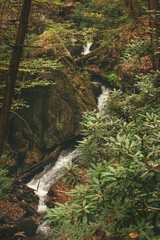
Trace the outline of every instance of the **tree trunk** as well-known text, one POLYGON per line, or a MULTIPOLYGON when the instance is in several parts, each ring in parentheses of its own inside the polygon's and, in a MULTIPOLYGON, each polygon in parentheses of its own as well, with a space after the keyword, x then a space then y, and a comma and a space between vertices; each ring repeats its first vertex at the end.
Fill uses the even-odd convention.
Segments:
POLYGON ((150 13, 150 26, 152 30, 151 35, 153 45, 154 55, 154 59, 153 61, 154 67, 156 71, 160 71, 160 1, 158 0, 148 0, 150 13))
POLYGON ((139 16, 139 4, 138 0, 129 0, 125 1, 126 4, 129 9, 130 18, 133 19, 137 20, 139 16))
POLYGON ((139 17, 139 2, 140 1, 136 0, 134 2, 134 11, 135 19, 137 20, 139 17))
POLYGON ((2 154, 4 143, 6 139, 8 131, 9 119, 11 105, 14 89, 18 71, 19 65, 22 55, 24 41, 27 28, 29 14, 32 0, 24 0, 22 7, 21 12, 19 23, 19 27, 17 32, 16 39, 11 58, 10 63, 6 85, 6 89, 3 104, 1 111, 0 120, 0 157, 2 154))

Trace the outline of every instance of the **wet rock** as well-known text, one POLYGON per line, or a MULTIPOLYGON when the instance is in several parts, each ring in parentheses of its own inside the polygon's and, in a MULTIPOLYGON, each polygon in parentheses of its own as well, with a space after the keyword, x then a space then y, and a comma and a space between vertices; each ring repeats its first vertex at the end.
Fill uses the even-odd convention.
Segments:
POLYGON ((48 208, 54 208, 55 206, 55 200, 57 196, 57 195, 53 189, 52 186, 51 186, 47 194, 47 198, 45 204, 46 204, 48 208))
POLYGON ((25 218, 27 218, 31 216, 35 215, 39 216, 39 213, 29 204, 23 200, 22 201, 20 205, 24 210, 25 212, 23 216, 25 218))
POLYGON ((73 8, 72 6, 67 6, 63 7, 63 5, 60 9, 59 7, 59 16, 65 18, 66 20, 70 18, 68 17, 69 15, 69 13, 70 15, 73 8), (67 16, 67 19, 66 18, 67 16))
POLYGON ((32 236, 36 234, 36 231, 38 227, 38 223, 36 223, 36 221, 31 217, 27 218, 21 218, 19 221, 19 222, 18 226, 20 230, 21 231, 25 232, 26 235, 32 236))
POLYGON ((52 190, 52 186, 51 186, 48 192, 48 196, 55 197, 57 196, 53 189, 52 190))
POLYGON ((0 226, 0 238, 5 237, 9 237, 14 235, 18 230, 17 226, 13 225, 5 224, 7 225, 4 225, 0 226))
POLYGON ((20 232, 26 230, 26 234, 32 234, 34 235, 39 222, 41 221, 41 217, 39 215, 36 210, 38 206, 37 207, 38 202, 38 198, 34 193, 34 191, 30 189, 26 186, 22 184, 17 186, 15 183, 12 190, 13 191, 4 198, 0 200, 1 211, 0 222, 0 238, 3 237, 12 237, 15 233, 20 232), (30 228, 29 222, 31 222, 33 226, 31 230, 27 230, 27 228, 28 224, 30 228), (24 226, 26 222, 26 228, 24 226))
POLYGON ((101 84, 98 82, 93 82, 92 84, 92 88, 95 95, 97 97, 102 93, 101 84))
POLYGON ((19 201, 23 201, 26 200, 24 201, 28 203, 32 203, 35 202, 33 203, 38 204, 38 197, 39 196, 35 195, 34 190, 29 188, 25 185, 18 185, 20 186, 16 186, 14 189, 15 192, 16 190, 16 197, 18 200, 19 201))
POLYGON ((70 40, 70 44, 68 46, 68 50, 69 50, 71 54, 74 59, 78 58, 81 54, 83 49, 83 46, 81 42, 76 39, 72 38, 70 40))

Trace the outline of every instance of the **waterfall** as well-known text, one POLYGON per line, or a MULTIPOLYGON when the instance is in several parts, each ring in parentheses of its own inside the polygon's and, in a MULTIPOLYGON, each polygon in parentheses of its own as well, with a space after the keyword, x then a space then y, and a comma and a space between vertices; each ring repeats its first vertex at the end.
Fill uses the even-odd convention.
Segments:
POLYGON ((98 101, 97 106, 99 110, 100 111, 101 111, 107 100, 109 95, 109 89, 102 85, 101 86, 102 92, 98 98, 98 101))
MULTIPOLYGON (((42 172, 34 176, 34 178, 26 185, 29 187, 33 189, 34 189, 36 195, 38 195, 39 199, 38 212, 43 213, 47 212, 47 207, 45 203, 46 198, 49 188, 63 176, 60 172, 61 169, 71 161, 74 162, 80 158, 80 150, 81 149, 77 148, 73 150, 63 150, 58 158, 58 159, 55 164, 50 164, 46 166, 42 172)), ((109 94, 109 90, 103 86, 101 86, 102 90, 101 94, 98 98, 98 104, 97 106, 99 110, 100 112, 107 99, 109 94)), ((47 232, 49 228, 46 222, 45 222, 39 226, 37 230, 37 235, 41 236, 43 240, 44 239, 47 239, 47 232)), ((89 41, 84 47, 82 54, 84 55, 90 52, 90 46, 93 44, 89 41)), ((38 238, 33 238, 36 239, 38 238)))
MULTIPOLYGON (((47 207, 45 203, 46 198, 49 188, 63 176, 60 172, 61 169, 71 161, 74 162, 80 158, 80 150, 81 149, 77 148, 73 150, 63 150, 54 165, 52 164, 47 165, 42 172, 34 176, 34 178, 26 185, 31 188, 32 188, 39 197, 39 199, 38 212, 43 213, 47 212, 47 207)), ((109 90, 103 86, 101 86, 102 90, 102 92, 98 98, 98 103, 97 105, 100 112, 107 99, 109 94, 109 90)), ((49 228, 46 222, 45 222, 39 226, 37 230, 37 237, 38 235, 44 238, 41 239, 47 239, 47 232, 49 228)))
MULTIPOLYGON (((29 187, 33 189, 34 189, 36 195, 38 195, 39 199, 38 212, 45 212, 47 209, 45 202, 48 191, 51 185, 52 185, 59 180, 62 176, 63 175, 59 173, 63 166, 68 164, 71 161, 75 161, 80 155, 80 149, 78 148, 71 151, 72 150, 63 150, 54 165, 52 164, 47 165, 42 172, 34 176, 34 178, 26 185, 29 187)), ((103 86, 101 86, 102 88, 102 92, 100 96, 98 98, 98 108, 100 112, 107 99, 109 94, 109 90, 103 86)))
MULTIPOLYGON (((97 106, 100 112, 102 109, 102 108, 107 100, 109 95, 109 89, 102 85, 101 86, 102 92, 98 98, 98 102, 97 106)), ((81 54, 81 55, 85 55, 89 53, 90 53, 90 47, 92 46, 92 42, 90 41, 89 41, 83 46, 83 50, 81 54)))
POLYGON ((83 50, 81 54, 81 55, 85 55, 89 53, 90 53, 90 48, 92 44, 92 42, 87 42, 86 45, 83 46, 83 50))
MULTIPOLYGON (((39 199, 38 212, 40 213, 44 213, 47 211, 47 207, 45 203, 45 202, 49 188, 63 176, 60 172, 66 164, 67 165, 70 161, 74 162, 80 158, 80 150, 78 147, 77 149, 71 150, 63 150, 54 165, 52 164, 47 165, 44 170, 40 173, 34 176, 34 178, 26 185, 29 187, 33 189, 34 189, 36 195, 38 195, 39 199)), ((48 239, 48 235, 47 233, 49 229, 48 223, 47 222, 43 222, 40 226, 39 224, 36 234, 38 235, 34 239, 43 239, 48 239)))
POLYGON ((62 176, 62 174, 60 174, 60 170, 71 161, 73 161, 77 160, 78 156, 80 155, 80 151, 79 148, 72 150, 66 150, 62 151, 58 159, 54 165, 48 164, 50 165, 46 166, 42 173, 37 174, 27 185, 29 187, 35 190, 35 194, 39 196, 39 199, 38 212, 45 212, 47 209, 45 202, 48 191, 51 185, 52 185, 59 180, 62 176))

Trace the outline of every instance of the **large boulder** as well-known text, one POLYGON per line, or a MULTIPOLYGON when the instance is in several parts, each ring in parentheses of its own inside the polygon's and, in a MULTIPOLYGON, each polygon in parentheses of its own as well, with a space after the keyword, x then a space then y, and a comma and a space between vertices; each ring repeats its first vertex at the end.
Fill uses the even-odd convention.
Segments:
POLYGON ((83 110, 90 110, 96 107, 96 103, 91 83, 87 79, 85 76, 82 77, 69 52, 61 40, 58 34, 54 30, 44 31, 35 44, 42 47, 32 53, 32 62, 30 59, 31 71, 34 66, 34 74, 26 74, 21 73, 19 79, 20 85, 25 78, 24 88, 21 89, 21 95, 30 107, 18 111, 19 116, 15 114, 12 115, 10 131, 10 141, 19 152, 25 152, 36 145, 39 149, 48 150, 59 144, 80 134, 80 122, 83 110), (36 68, 33 62, 37 63, 36 68), (58 62, 56 66, 52 63, 55 63, 58 62), (28 85, 26 86, 26 81, 28 85))

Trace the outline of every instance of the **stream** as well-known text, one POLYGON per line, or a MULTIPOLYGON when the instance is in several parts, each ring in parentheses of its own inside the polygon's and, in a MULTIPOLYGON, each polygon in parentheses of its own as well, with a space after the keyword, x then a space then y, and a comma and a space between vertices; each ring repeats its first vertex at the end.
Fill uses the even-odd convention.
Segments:
POLYGON ((80 150, 77 148, 78 149, 69 150, 71 149, 64 150, 62 151, 55 164, 50 164, 45 167, 43 171, 35 176, 34 177, 27 185, 29 187, 33 189, 34 189, 35 193, 39 198, 38 212, 41 213, 41 212, 45 212, 47 211, 47 207, 45 204, 46 197, 48 192, 49 188, 62 177, 62 174, 59 173, 60 170, 71 161, 74 162, 76 161, 80 154, 80 150))
MULTIPOLYGON (((54 165, 52 164, 47 165, 42 172, 34 176, 34 178, 26 185, 29 187, 35 190, 35 194, 39 197, 38 212, 44 214, 46 213, 47 209, 45 202, 49 188, 63 176, 60 172, 61 169, 71 161, 74 162, 78 160, 80 156, 80 152, 79 148, 73 149, 68 148, 70 149, 64 150, 62 151, 54 165)), ((45 222, 39 226, 37 230, 37 235, 33 238, 32 239, 36 240, 45 239, 49 239, 46 237, 48 237, 47 233, 49 229, 49 228, 46 222, 45 222)))
POLYGON ((97 105, 99 111, 101 111, 107 100, 109 95, 109 89, 102 85, 101 86, 102 93, 99 95, 97 105))
MULTIPOLYGON (((70 149, 64 150, 62 151, 55 164, 50 164, 46 166, 44 170, 40 173, 34 176, 34 178, 26 185, 29 187, 33 189, 34 189, 36 195, 38 195, 39 199, 38 212, 43 214, 47 211, 47 207, 45 203, 45 202, 49 188, 63 176, 60 172, 61 169, 71 161, 73 162, 77 161, 80 157, 80 149, 78 148, 74 149, 68 148, 70 149)), ((49 229, 46 222, 42 223, 44 224, 39 225, 36 236, 32 239, 34 240, 47 239, 47 232, 49 229)), ((102 90, 102 92, 98 98, 98 101, 97 106, 99 110, 100 112, 102 108, 107 99, 109 94, 109 90, 103 86, 101 86, 102 90)))
MULTIPOLYGON (((47 210, 47 206, 46 206, 45 202, 49 188, 63 176, 60 172, 61 169, 71 161, 73 162, 77 161, 80 156, 80 152, 79 148, 73 149, 73 147, 66 150, 63 150, 57 160, 55 164, 50 164, 46 166, 44 170, 40 173, 34 176, 34 178, 26 185, 29 187, 33 189, 34 189, 36 195, 38 195, 39 199, 38 212, 44 215, 47 210)), ((36 236, 31 240, 39 240, 44 239, 48 239, 47 231, 48 233, 49 228, 46 222, 45 222, 38 226, 36 236)), ((101 88, 102 92, 98 98, 97 105, 98 108, 100 112, 102 108, 108 97, 109 93, 109 89, 101 85, 101 88)), ((90 48, 92 44, 91 40, 90 42, 88 42, 84 45, 83 50, 81 54, 84 55, 88 54, 90 52, 90 48)))
MULTIPOLYGON (((73 150, 73 146, 71 151, 71 149, 63 150, 57 160, 55 164, 50 164, 46 166, 42 172, 34 176, 34 178, 26 185, 31 188, 35 191, 35 194, 39 197, 38 212, 44 215, 46 213, 47 209, 45 202, 49 188, 63 176, 60 172, 61 169, 70 162, 70 161, 75 162, 80 155, 80 151, 78 148, 74 149, 73 150)), ((48 239, 48 235, 47 233, 49 229, 49 227, 46 222, 45 222, 38 226, 38 228, 36 234, 37 235, 31 239, 36 240, 48 239)), ((83 51, 82 51, 81 55, 85 55, 89 53, 92 43, 91 41, 86 43, 83 47, 83 51)), ((101 108, 102 102, 103 101, 105 100, 101 96, 98 100, 98 108, 101 108)), ((101 95, 105 93, 105 91, 103 87, 102 88, 102 93, 101 95)))
POLYGON ((81 53, 81 55, 85 55, 89 53, 90 53, 90 47, 92 46, 92 42, 90 41, 88 41, 83 47, 83 49, 81 53))
MULTIPOLYGON (((71 146, 71 147, 67 149, 62 151, 57 160, 56 163, 47 165, 42 172, 34 176, 32 180, 27 184, 27 186, 33 189, 35 193, 39 198, 38 210, 37 211, 44 216, 47 210, 47 207, 45 203, 48 191, 51 186, 59 180, 62 176, 60 172, 61 169, 70 162, 70 161, 75 162, 81 158, 80 150, 81 149, 77 148, 76 149, 71 146)), ((49 239, 48 234, 49 227, 46 222, 41 223, 38 228, 35 236, 28 239, 32 240, 47 240, 49 239)), ((99 110, 100 112, 102 108, 108 97, 109 93, 109 89, 101 85, 101 88, 102 92, 98 98, 97 106, 99 110)), ((83 50, 82 55, 85 55, 89 53, 92 42, 88 42, 84 47, 83 50)))

